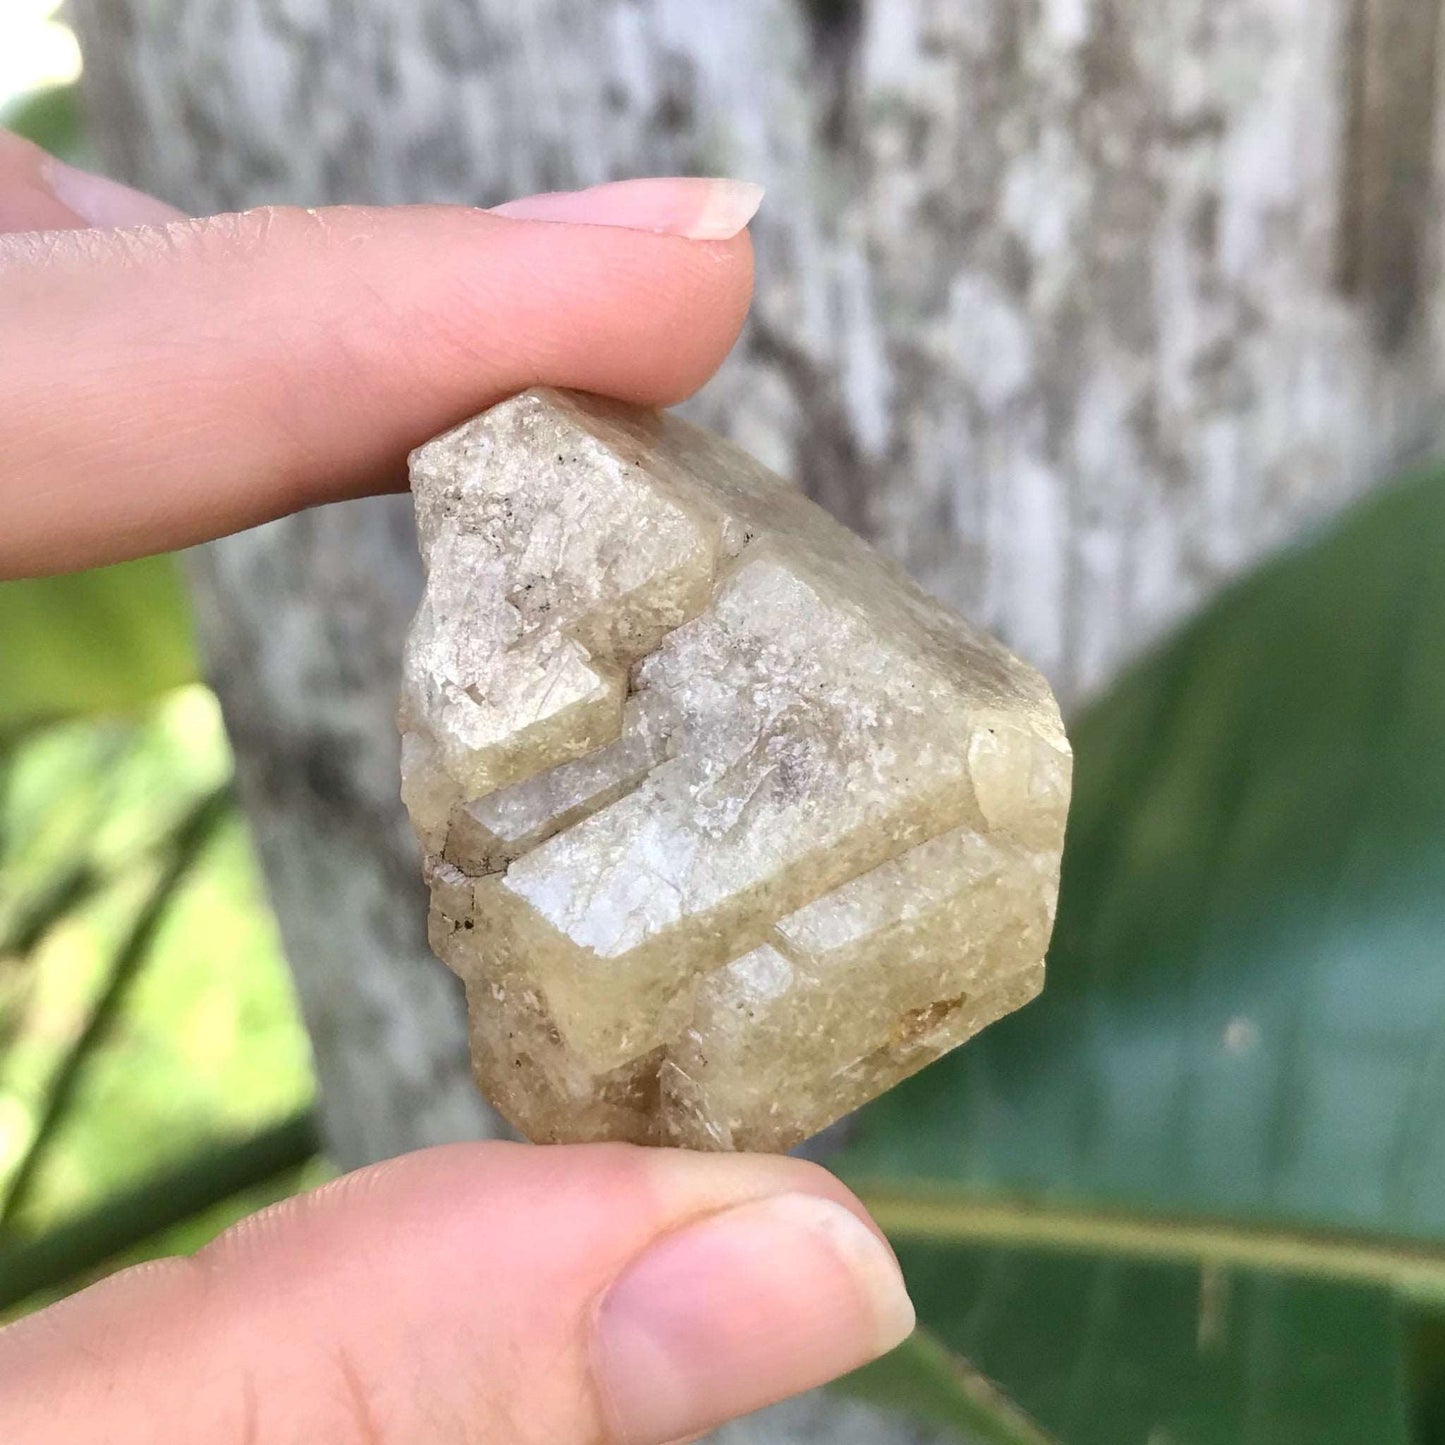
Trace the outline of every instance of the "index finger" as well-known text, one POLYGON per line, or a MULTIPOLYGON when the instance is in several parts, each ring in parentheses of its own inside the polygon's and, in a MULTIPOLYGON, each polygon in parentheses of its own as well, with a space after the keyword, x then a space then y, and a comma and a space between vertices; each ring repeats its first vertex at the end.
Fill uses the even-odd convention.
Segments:
POLYGON ((718 365, 739 331, 751 292, 751 252, 746 236, 700 241, 620 225, 510 219, 461 206, 273 209, 118 230, 47 230, 0 238, 0 577, 73 569, 194 543, 314 504, 402 486, 404 454, 430 435, 528 384, 549 383, 665 405, 692 393, 718 365))

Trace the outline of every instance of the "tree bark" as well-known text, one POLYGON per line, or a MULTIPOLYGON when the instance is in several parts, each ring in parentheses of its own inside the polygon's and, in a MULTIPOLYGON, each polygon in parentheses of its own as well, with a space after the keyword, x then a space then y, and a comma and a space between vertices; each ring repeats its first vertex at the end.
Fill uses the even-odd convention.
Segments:
MULTIPOLYGON (((96 143, 116 174, 196 211, 271 202, 450 200, 472 204, 640 173, 721 172, 763 181, 755 315, 735 355, 691 410, 768 460, 1047 672, 1066 704, 1077 701, 1255 556, 1432 445, 1442 392, 1440 0, 650 0, 76 0, 96 143)), ((395 799, 391 698, 400 633, 417 585, 404 502, 381 501, 295 518, 210 548, 195 570, 204 634, 317 1056, 329 1135, 342 1164, 493 1127, 467 1084, 454 993, 424 953, 421 897, 395 799)))

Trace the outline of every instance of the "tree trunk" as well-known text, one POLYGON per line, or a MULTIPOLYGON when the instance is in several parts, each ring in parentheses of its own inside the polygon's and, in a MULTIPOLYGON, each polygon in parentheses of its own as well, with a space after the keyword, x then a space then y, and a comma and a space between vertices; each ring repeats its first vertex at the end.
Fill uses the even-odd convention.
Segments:
MULTIPOLYGON (((744 342, 692 411, 757 452, 1046 671, 1067 704, 1085 695, 1247 561, 1431 444, 1442 391, 1439 0, 662 0, 76 0, 96 142, 114 172, 195 211, 272 202, 447 200, 472 203, 642 173, 721 172, 763 181, 756 308, 744 342)), ((466 1081, 454 993, 425 955, 411 849, 398 819, 391 709, 399 635, 417 587, 405 502, 381 500, 296 518, 211 547, 195 572, 204 634, 316 1052, 328 1132, 342 1164, 491 1127, 466 1081)))

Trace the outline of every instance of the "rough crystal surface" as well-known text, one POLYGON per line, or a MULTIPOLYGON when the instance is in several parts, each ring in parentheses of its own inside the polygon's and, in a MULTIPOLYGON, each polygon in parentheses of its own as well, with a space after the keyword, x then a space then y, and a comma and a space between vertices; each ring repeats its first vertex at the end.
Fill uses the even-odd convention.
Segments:
POLYGON ((476 1076, 499 1109, 530 1138, 553 1141, 613 1138, 714 1149, 791 1147, 1036 994, 1054 910, 1070 773, 1069 749, 1047 684, 1000 646, 925 596, 892 565, 781 479, 724 440, 676 418, 541 388, 509 400, 416 451, 411 476, 428 585, 405 650, 401 712, 403 795, 426 854, 432 947, 467 985, 476 1076))

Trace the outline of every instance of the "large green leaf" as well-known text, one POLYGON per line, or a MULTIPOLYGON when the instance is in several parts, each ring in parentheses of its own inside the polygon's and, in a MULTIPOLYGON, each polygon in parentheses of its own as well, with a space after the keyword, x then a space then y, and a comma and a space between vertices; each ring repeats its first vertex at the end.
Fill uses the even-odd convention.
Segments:
MULTIPOLYGON (((1445 1286, 1445 1012, 1445 478, 1424 475, 1368 501, 1324 537, 1270 565, 1231 592, 1076 723, 1077 782, 1058 925, 1044 997, 867 1110, 844 1170, 859 1183, 885 1179, 897 1238, 926 1215, 928 1238, 1094 1249, 1184 1263, 1148 1267, 1198 1295, 1199 1260, 1271 1267, 1316 1279, 1254 1286, 1261 1329, 1304 1347, 1300 1312, 1272 1290, 1310 1290, 1318 1313, 1376 1311, 1370 1278, 1438 1296, 1445 1286), (1329 1285, 1333 1267, 1354 1286, 1329 1285)), ((1140 1333, 1126 1355, 1106 1336, 1093 1346, 1151 1381, 1150 1404, 1109 1438, 1118 1445, 1158 1439, 1231 1439, 1221 1391, 1209 1429, 1170 1435, 1176 1337, 1163 1324, 1140 1333)), ((1042 1382, 1059 1360, 1046 1346, 994 1362, 995 1341, 955 1337, 947 1311, 932 1322, 1057 1430, 1065 1423, 1042 1382)), ((1029 1254, 1035 1311, 1058 1313, 1061 1257, 1029 1254)), ((1336 1409, 1310 1440, 1376 1442, 1336 1409)), ((1144 1274, 1093 1287, 1149 1297, 1144 1274)), ((1257 1408, 1284 1408, 1267 1389, 1257 1408)))
POLYGON ((954 1434, 969 1445, 1056 1445, 1055 1441, 1003 1395, 991 1381, 967 1361, 951 1351, 924 1327, 918 1328, 902 1345, 846 1377, 838 1388, 954 1434))
POLYGON ((852 1168, 897 1177, 933 1176, 1036 1197, 1445 1237, 1445 671, 1445 480, 1428 476, 1371 501, 1329 537, 1248 580, 1076 726, 1077 778, 1058 927, 1043 998, 880 1102, 866 1117, 852 1168))
POLYGON ((1400 1324, 1391 1294, 1381 1287, 1345 1287, 1242 1273, 998 1249, 964 1249, 915 1246, 900 1253, 919 1312, 949 1344, 1008 1387, 1020 1404, 1052 1429, 1065 1445, 1214 1445, 1405 1445, 1409 1439, 1400 1324))

